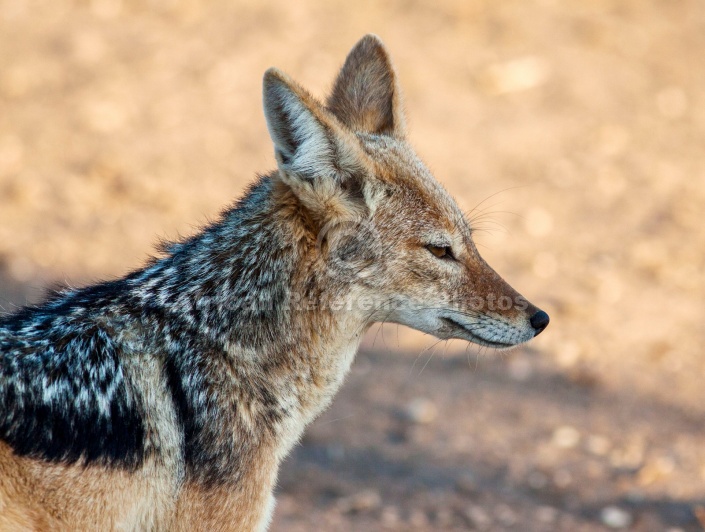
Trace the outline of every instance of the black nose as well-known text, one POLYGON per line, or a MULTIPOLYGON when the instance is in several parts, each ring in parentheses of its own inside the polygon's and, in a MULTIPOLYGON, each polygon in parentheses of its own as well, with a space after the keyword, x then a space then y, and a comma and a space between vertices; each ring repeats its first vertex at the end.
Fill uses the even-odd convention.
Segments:
POLYGON ((536 336, 542 332, 548 325, 550 320, 548 314, 542 310, 538 310, 530 319, 530 324, 535 330, 534 336, 536 336))

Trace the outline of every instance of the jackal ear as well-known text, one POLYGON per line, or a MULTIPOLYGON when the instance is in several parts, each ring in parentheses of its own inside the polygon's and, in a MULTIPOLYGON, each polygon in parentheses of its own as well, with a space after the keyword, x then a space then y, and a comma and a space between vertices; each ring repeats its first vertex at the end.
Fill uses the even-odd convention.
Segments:
POLYGON ((274 144, 280 178, 311 211, 329 217, 353 211, 360 213, 368 211, 370 206, 368 195, 364 193, 364 156, 355 137, 338 123, 335 117, 305 90, 280 71, 272 68, 265 73, 263 85, 264 111, 269 132, 274 144))
POLYGON ((368 34, 359 41, 350 52, 338 76, 331 94, 327 102, 328 109, 342 122, 354 131, 386 135, 402 138, 405 134, 405 121, 402 106, 402 100, 397 78, 389 55, 383 43, 376 35, 368 34))

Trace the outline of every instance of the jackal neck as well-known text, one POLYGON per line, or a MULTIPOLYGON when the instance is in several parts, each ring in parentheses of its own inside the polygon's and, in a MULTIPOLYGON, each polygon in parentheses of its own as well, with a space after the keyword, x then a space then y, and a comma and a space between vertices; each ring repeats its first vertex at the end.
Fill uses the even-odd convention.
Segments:
POLYGON ((331 400, 348 370, 367 325, 365 317, 349 303, 353 295, 348 282, 325 271, 316 247, 316 234, 294 200, 282 202, 270 176, 261 178, 234 208, 224 213, 222 219, 191 239, 172 245, 163 259, 130 279, 132 293, 138 298, 144 326, 157 331, 161 349, 167 350, 165 371, 184 430, 187 465, 197 477, 235 479, 252 453, 267 442, 275 442, 274 455, 283 458, 305 427, 331 400))

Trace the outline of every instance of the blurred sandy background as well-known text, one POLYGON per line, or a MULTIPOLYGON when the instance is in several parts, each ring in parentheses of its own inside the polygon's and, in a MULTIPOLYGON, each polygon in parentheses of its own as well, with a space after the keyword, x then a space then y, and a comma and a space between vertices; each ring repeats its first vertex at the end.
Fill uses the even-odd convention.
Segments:
POLYGON ((191 233, 239 195, 255 173, 273 168, 272 150, 261 111, 261 75, 270 65, 280 67, 323 97, 350 47, 366 32, 379 33, 393 54, 405 93, 413 143, 437 176, 467 209, 484 200, 478 243, 487 260, 520 291, 551 314, 551 327, 528 348, 498 357, 458 343, 440 344, 400 327, 372 331, 334 407, 315 424, 282 469, 274 530, 602 530, 702 530, 705 525, 705 228, 705 3, 694 0, 571 1, 299 1, 0 1, 0 305, 7 311, 40 297, 44 287, 61 281, 76 285, 121 274, 143 263, 157 238, 191 233))

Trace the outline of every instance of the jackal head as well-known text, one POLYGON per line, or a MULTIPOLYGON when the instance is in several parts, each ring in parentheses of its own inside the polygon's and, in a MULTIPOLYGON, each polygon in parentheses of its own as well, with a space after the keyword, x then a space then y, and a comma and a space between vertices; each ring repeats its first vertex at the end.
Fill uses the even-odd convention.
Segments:
POLYGON ((485 346, 505 348, 530 340, 546 327, 550 318, 517 293, 481 258, 472 239, 472 228, 452 197, 445 191, 407 143, 400 92, 396 75, 384 45, 377 37, 368 34, 352 49, 324 106, 279 70, 271 69, 264 76, 264 106, 268 128, 275 147, 279 183, 296 202, 317 234, 314 267, 326 272, 334 282, 347 285, 371 322, 386 321, 406 325, 443 339, 460 338, 485 346))

